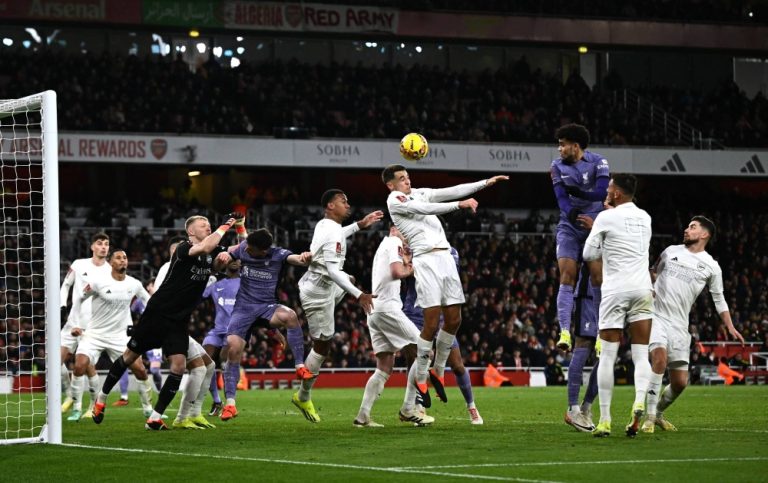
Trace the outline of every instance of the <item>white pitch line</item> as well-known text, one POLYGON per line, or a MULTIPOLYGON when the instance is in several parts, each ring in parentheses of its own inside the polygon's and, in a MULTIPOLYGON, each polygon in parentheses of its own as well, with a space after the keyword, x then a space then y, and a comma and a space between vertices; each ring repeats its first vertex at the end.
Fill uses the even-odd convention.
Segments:
POLYGON ((511 467, 557 466, 579 465, 612 464, 618 465, 625 464, 666 463, 718 462, 744 461, 768 461, 768 457, 723 457, 721 458, 698 458, 674 459, 623 460, 581 461, 528 462, 510 463, 465 464, 463 465, 443 465, 412 467, 402 467, 399 469, 410 470, 419 468, 422 469, 443 469, 476 468, 511 467))
POLYGON ((160 454, 172 456, 244 461, 305 466, 314 466, 343 469, 375 471, 390 473, 407 474, 419 474, 470 479, 532 483, 560 483, 552 480, 531 479, 512 477, 506 477, 432 471, 416 468, 382 467, 303 461, 249 457, 204 454, 184 453, 160 450, 150 450, 135 448, 108 447, 73 443, 64 443, 60 446, 80 448, 133 453, 160 454))

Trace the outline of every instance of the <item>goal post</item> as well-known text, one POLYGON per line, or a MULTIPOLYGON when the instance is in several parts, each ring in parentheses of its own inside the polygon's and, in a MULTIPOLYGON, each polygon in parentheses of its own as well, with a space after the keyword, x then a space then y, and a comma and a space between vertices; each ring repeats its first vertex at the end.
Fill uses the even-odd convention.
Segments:
POLYGON ((58 139, 56 93, 51 90, 21 98, 0 101, 0 237, 0 261, 3 267, 0 271, 0 299, 3 313, 0 319, 0 437, 0 444, 40 442, 58 444, 62 442, 60 334, 61 325, 59 292, 60 280, 58 161, 58 139))

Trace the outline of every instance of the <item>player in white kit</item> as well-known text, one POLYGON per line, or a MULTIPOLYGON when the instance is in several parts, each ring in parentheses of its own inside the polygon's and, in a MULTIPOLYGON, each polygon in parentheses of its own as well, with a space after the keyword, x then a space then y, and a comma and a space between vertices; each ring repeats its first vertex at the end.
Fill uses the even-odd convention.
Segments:
POLYGON ((694 216, 684 231, 683 244, 669 246, 662 253, 653 269, 655 280, 654 318, 650 338, 650 345, 652 370, 647 399, 647 418, 640 430, 652 434, 656 425, 667 431, 676 431, 675 426, 663 417, 663 413, 687 387, 691 336, 688 330, 690 309, 705 286, 708 288, 718 314, 732 336, 743 344, 745 339, 734 327, 723 291, 722 271, 719 265, 705 249, 708 243, 713 240, 716 232, 715 223, 703 216, 694 216), (661 388, 664 372, 668 367, 670 384, 662 392, 661 388))
MULTIPOLYGON (((77 404, 81 400, 84 389, 84 375, 87 367, 97 362, 101 354, 105 351, 111 362, 121 356, 127 343, 130 338, 127 334, 127 328, 133 324, 130 309, 131 302, 135 296, 146 303, 150 296, 138 280, 126 274, 128 262, 125 250, 114 250, 108 259, 111 270, 108 276, 93 280, 83 288, 82 299, 92 301, 92 314, 88 329, 84 331, 77 348, 72 387, 73 398, 77 404)), ((139 393, 146 418, 152 411, 150 400, 152 386, 141 359, 137 359, 130 367, 140 386, 139 393)))
MULTIPOLYGON (((410 256, 404 248, 402 236, 394 225, 391 225, 388 236, 383 239, 374 255, 372 271, 372 291, 377 297, 376 304, 368 316, 367 321, 372 347, 377 359, 377 368, 366 384, 363 398, 359 412, 353 423, 356 426, 379 427, 383 426, 371 420, 371 410, 375 401, 380 395, 393 369, 396 351, 410 352, 410 359, 414 356, 420 332, 402 311, 403 304, 400 296, 401 286, 400 280, 407 278, 413 274, 413 267, 410 256)), ((434 418, 417 410, 415 406, 417 391, 415 385, 415 363, 408 374, 404 402, 399 414, 400 420, 422 426, 434 423, 434 418)))
POLYGON ((427 378, 431 380, 437 394, 443 402, 448 402, 444 386, 444 371, 456 333, 461 323, 461 306, 465 301, 462 284, 441 222, 436 216, 467 208, 476 211, 478 204, 472 197, 461 201, 449 201, 465 197, 501 180, 509 180, 508 176, 495 176, 489 179, 440 189, 412 188, 408 172, 403 165, 390 165, 382 171, 382 181, 390 191, 387 201, 387 206, 393 221, 413 252, 413 262, 417 296, 416 305, 423 308, 424 324, 417 345, 416 371, 418 392, 425 400, 429 397, 427 390, 427 378), (429 357, 434 340, 436 345, 433 369, 429 371, 429 357), (440 312, 444 315, 444 326, 438 331, 440 312))
POLYGON ((638 182, 633 175, 616 174, 609 183, 605 208, 614 207, 597 214, 585 244, 583 255, 584 261, 594 261, 602 258, 603 281, 602 286, 602 297, 599 310, 599 332, 602 348, 598 370, 598 391, 600 402, 600 421, 592 434, 597 437, 609 436, 611 431, 611 415, 610 411, 614 380, 614 367, 618 352, 622 333, 626 326, 631 338, 631 352, 634 365, 635 400, 632 409, 631 421, 626 428, 627 436, 636 436, 645 408, 645 402, 651 370, 648 358, 648 344, 650 335, 653 303, 651 278, 648 270, 649 250, 651 234, 651 217, 632 202, 638 182))
POLYGON ((308 322, 309 334, 313 341, 313 346, 305 360, 305 368, 315 376, 302 380, 300 389, 292 396, 292 402, 310 422, 316 422, 320 419, 311 400, 311 389, 319 374, 320 369, 330 350, 330 340, 335 333, 334 306, 348 293, 357 300, 366 313, 371 312, 375 295, 364 293, 354 285, 349 276, 343 270, 347 249, 346 239, 361 229, 365 229, 383 218, 382 211, 375 211, 368 214, 361 220, 343 227, 341 223, 350 216, 350 207, 347 197, 342 190, 331 189, 322 194, 321 201, 325 216, 315 227, 310 248, 312 260, 307 271, 299 281, 300 301, 308 322))
MULTIPOLYGON (((87 328, 91 317, 91 300, 83 300, 83 290, 88 282, 97 278, 109 276, 112 267, 105 261, 109 251, 109 236, 102 232, 92 235, 90 248, 92 252, 92 257, 73 261, 61 286, 60 293, 60 300, 63 320, 65 315, 70 288, 72 288, 72 306, 65 324, 61 330, 61 357, 62 365, 61 370, 62 390, 67 394, 62 404, 62 412, 68 412, 73 406, 75 402, 71 394, 70 375, 66 365, 70 356, 75 354, 81 335, 87 328)), ((91 391, 97 391, 99 386, 99 378, 93 365, 94 361, 87 369, 88 380, 91 391)), ((75 408, 79 416, 80 407, 75 408)), ((68 419, 73 420, 74 414, 68 419)))

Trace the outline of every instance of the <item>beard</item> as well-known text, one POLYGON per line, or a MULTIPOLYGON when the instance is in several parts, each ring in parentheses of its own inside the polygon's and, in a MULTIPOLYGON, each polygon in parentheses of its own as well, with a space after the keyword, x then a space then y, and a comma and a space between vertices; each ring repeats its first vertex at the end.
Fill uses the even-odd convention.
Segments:
POLYGON ((698 242, 700 240, 696 239, 688 238, 684 238, 683 242, 684 246, 690 246, 698 242))

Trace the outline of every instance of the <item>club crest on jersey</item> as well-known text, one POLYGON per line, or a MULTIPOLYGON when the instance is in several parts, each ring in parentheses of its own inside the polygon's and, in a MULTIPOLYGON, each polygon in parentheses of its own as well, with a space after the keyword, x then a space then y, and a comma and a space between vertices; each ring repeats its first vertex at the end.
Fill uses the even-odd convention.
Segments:
POLYGON ((409 199, 406 196, 402 195, 397 195, 396 197, 400 202, 404 203, 409 199))
POLYGON ((336 245, 336 252, 337 254, 341 254, 342 252, 342 247, 341 242, 337 242, 336 245))
POLYGON ((588 183, 589 179, 589 174, 590 173, 586 172, 582 174, 583 182, 584 184, 588 183))
POLYGON ((697 262, 697 270, 702 271, 704 271, 706 267, 703 263, 699 262, 698 264, 697 262))

